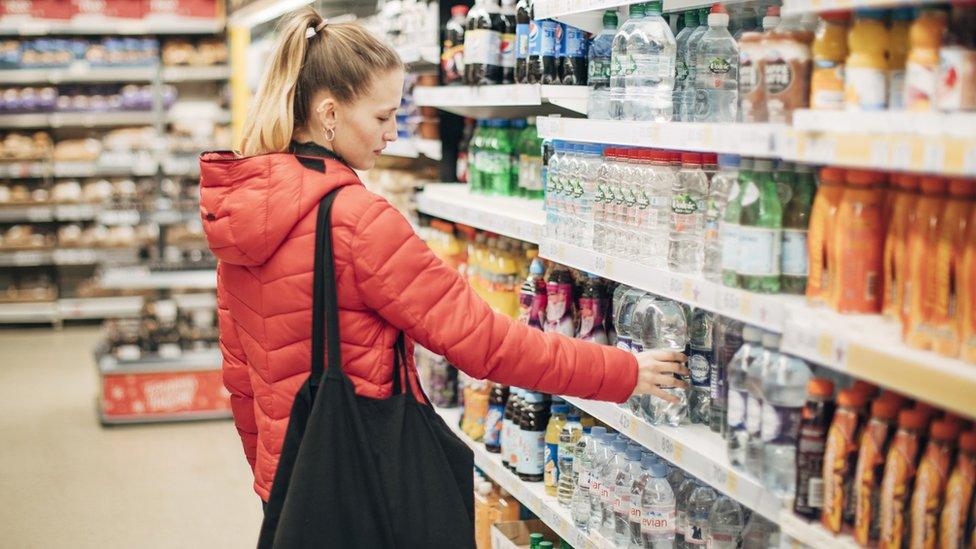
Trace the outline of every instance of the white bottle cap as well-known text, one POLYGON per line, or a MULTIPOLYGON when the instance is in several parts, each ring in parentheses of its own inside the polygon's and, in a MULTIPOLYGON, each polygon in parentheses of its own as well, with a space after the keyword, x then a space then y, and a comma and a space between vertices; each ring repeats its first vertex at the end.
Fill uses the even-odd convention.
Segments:
POLYGON ((708 17, 708 25, 711 27, 728 27, 729 23, 729 15, 726 13, 710 13, 708 17))
POLYGON ((763 17, 762 24, 763 30, 770 30, 774 28, 779 24, 781 20, 780 16, 772 15, 767 15, 763 17))

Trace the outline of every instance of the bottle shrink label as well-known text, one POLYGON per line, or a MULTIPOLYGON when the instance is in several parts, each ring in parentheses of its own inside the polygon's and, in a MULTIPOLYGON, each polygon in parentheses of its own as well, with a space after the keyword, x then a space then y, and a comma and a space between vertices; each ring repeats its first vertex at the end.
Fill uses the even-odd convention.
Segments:
POLYGON ((464 61, 466 65, 475 64, 500 66, 500 53, 501 33, 488 29, 468 30, 465 37, 464 52, 465 54, 464 61))

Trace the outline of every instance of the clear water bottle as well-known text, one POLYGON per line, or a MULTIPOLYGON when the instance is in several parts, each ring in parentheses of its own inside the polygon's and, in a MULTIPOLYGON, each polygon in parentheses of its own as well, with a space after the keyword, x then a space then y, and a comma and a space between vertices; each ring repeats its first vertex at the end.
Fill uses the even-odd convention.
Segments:
POLYGON ((617 32, 618 18, 616 10, 605 10, 603 17, 603 29, 598 35, 594 37, 588 52, 588 83, 590 87, 590 94, 588 99, 587 116, 592 119, 610 119, 610 81, 612 43, 617 32))
POLYGON ((631 545, 647 549, 674 549, 676 540, 676 500, 675 495, 667 479, 667 467, 663 462, 651 459, 650 468, 651 475, 644 487, 640 503, 641 511, 640 540, 643 543, 631 545))
POLYGON ((567 420, 560 432, 558 450, 558 464, 559 476, 557 484, 557 499, 562 506, 569 507, 572 501, 574 491, 577 481, 574 465, 576 460, 577 444, 582 436, 583 430, 580 421, 579 411, 574 408, 567 416, 567 420))
POLYGON ((740 159, 737 155, 723 154, 718 156, 719 171, 711 178, 705 214, 704 249, 704 265, 703 270, 705 278, 714 282, 722 282, 723 253, 720 227, 730 198, 734 189, 738 188, 739 167, 740 159))
POLYGON ((709 8, 700 8, 698 12, 698 25, 687 38, 686 49, 684 53, 684 59, 688 72, 683 91, 680 110, 682 117, 680 121, 694 122, 698 64, 698 53, 701 40, 708 29, 707 19, 709 8))
POLYGON ((612 195, 610 191, 611 179, 611 174, 616 171, 616 147, 606 147, 603 151, 603 157, 595 175, 595 186, 593 203, 594 219, 594 237, 592 243, 581 243, 585 246, 590 246, 595 250, 605 250, 610 239, 609 235, 612 211, 612 195))
POLYGON ((560 213, 558 209, 559 203, 559 189, 561 185, 562 171, 562 166, 564 155, 564 145, 562 141, 557 140, 552 142, 553 152, 547 163, 544 191, 544 206, 546 214, 546 232, 548 238, 557 239, 559 235, 559 223, 560 213))
POLYGON ((612 456, 611 442, 616 435, 609 433, 605 433, 600 437, 596 446, 591 466, 591 473, 590 496, 591 508, 589 520, 589 531, 596 532, 600 531, 603 523, 603 514, 604 508, 603 499, 606 488, 604 481, 605 475, 605 469, 612 456))
MULTIPOLYGON (((646 301, 647 312, 640 327, 640 337, 645 349, 659 349, 683 352, 686 348, 688 340, 687 318, 681 306, 676 302, 659 298, 652 298, 646 301)), ((649 402, 650 410, 644 414, 652 424, 665 424, 677 426, 687 421, 688 415, 688 399, 686 391, 680 388, 670 388, 665 391, 679 398, 679 403, 672 403, 650 395, 649 402)))
POLYGON ((666 258, 669 245, 670 229, 671 205, 673 190, 676 178, 676 172, 670 168, 668 151, 655 150, 650 153, 651 160, 646 178, 649 208, 647 225, 644 231, 644 252, 640 257, 655 266, 662 267, 666 265, 666 258))
POLYGON ((629 516, 629 541, 618 545, 622 547, 629 547, 635 549, 644 547, 641 532, 641 527, 643 512, 643 498, 645 490, 652 477, 652 466, 659 461, 653 453, 642 450, 639 475, 635 479, 631 489, 631 504, 629 516))
POLYGON ((674 121, 683 121, 682 109, 684 92, 687 85, 689 72, 688 63, 688 47, 689 37, 698 27, 698 15, 697 10, 687 10, 682 14, 685 27, 675 36, 676 48, 675 80, 673 89, 674 121))
POLYGON ((622 217, 620 221, 620 230, 615 241, 615 253, 621 257, 631 257, 634 252, 634 244, 638 233, 637 220, 638 216, 637 189, 644 183, 640 179, 642 175, 638 149, 629 148, 624 151, 625 162, 622 167, 620 186, 623 200, 622 217))
POLYGON ((581 171, 580 165, 583 145, 574 143, 566 143, 565 148, 562 175, 562 185, 560 191, 560 209, 562 213, 561 236, 562 241, 572 242, 576 228, 575 224, 577 217, 576 211, 575 194, 579 175, 581 171))
POLYGON ((592 514, 591 489, 593 480, 594 460, 600 440, 606 433, 605 427, 592 427, 587 433, 585 427, 583 436, 578 441, 575 453, 576 457, 574 461, 574 475, 577 481, 572 498, 571 512, 575 526, 587 532, 592 514))
POLYGON ((666 122, 673 120, 673 93, 675 69, 676 41, 669 25, 662 17, 662 3, 658 0, 644 3, 644 16, 638 21, 634 30, 627 38, 626 49, 631 66, 625 78, 624 119, 630 120, 666 122))
POLYGON ((702 168, 702 155, 698 153, 686 153, 681 153, 682 165, 676 177, 672 195, 671 206, 670 237, 668 259, 670 269, 677 272, 695 274, 701 272, 704 260, 703 245, 705 202, 708 191, 708 180, 702 168))
POLYGON ((695 121, 702 122, 731 123, 737 121, 738 105, 738 71, 739 55, 738 46, 728 29, 729 17, 723 5, 716 4, 711 9, 708 19, 708 29, 701 39, 697 57, 696 81, 695 121))
POLYGON ((610 118, 616 120, 625 120, 625 112, 624 105, 626 98, 625 89, 627 77, 631 71, 632 63, 627 50, 627 45, 630 34, 636 29, 638 22, 643 16, 643 4, 636 3, 629 5, 629 19, 623 23, 612 41, 611 50, 611 66, 609 82, 610 92, 610 118))
POLYGON ((766 331, 761 337, 762 351, 758 359, 752 362, 747 372, 746 380, 749 396, 747 403, 747 430, 748 434, 746 456, 746 470, 757 478, 763 478, 763 446, 762 433, 764 416, 763 411, 764 394, 763 389, 763 382, 779 356, 778 352, 781 335, 766 331))
POLYGON ((742 337, 743 323, 727 317, 719 317, 714 324, 713 330, 714 362, 711 374, 710 385, 711 396, 710 427, 712 432, 721 433, 724 439, 728 437, 727 423, 728 369, 733 357, 742 345, 742 337))
POLYGON ((803 407, 806 400, 806 386, 812 375, 811 369, 803 360, 784 354, 779 354, 763 377, 763 419, 762 423, 763 477, 764 485, 774 493, 782 497, 792 497, 795 491, 796 469, 796 450, 803 407))
POLYGON ((753 512, 742 532, 741 549, 764 549, 780 546, 779 533, 779 527, 763 517, 758 513, 753 512))
POLYGON ((758 359, 762 351, 761 343, 762 331, 754 326, 745 326, 742 331, 743 344, 735 354, 728 366, 727 420, 728 438, 728 456, 732 466, 741 469, 745 469, 746 453, 748 438, 747 424, 748 420, 748 406, 749 392, 747 382, 747 375, 752 363, 758 359))
POLYGON ((629 469, 626 458, 627 441, 619 437, 612 442, 608 454, 608 459, 603 469, 601 491, 601 501, 602 519, 599 531, 605 537, 611 540, 614 534, 616 517, 614 506, 617 495, 617 487, 623 483, 625 478, 629 476, 629 469))
POLYGON ((624 455, 625 459, 617 473, 614 483, 613 516, 613 526, 612 539, 617 547, 626 547, 630 540, 630 510, 633 505, 640 505, 639 499, 634 501, 632 491, 635 482, 641 477, 641 462, 642 450, 640 446, 631 445, 626 448, 624 455))
POLYGON ((685 547, 685 535, 689 528, 689 500, 691 493, 700 485, 699 481, 690 475, 686 475, 680 484, 678 489, 675 494, 676 500, 676 543, 678 548, 685 547))
POLYGON ((724 495, 719 495, 710 509, 705 537, 707 548, 712 549, 736 549, 742 536, 744 520, 743 511, 740 505, 734 500, 724 495))
POLYGON ((573 242, 591 242, 594 234, 593 199, 596 182, 596 177, 602 157, 602 146, 595 144, 579 145, 580 153, 577 167, 578 169, 574 189, 575 222, 574 227, 573 242))
POLYGON ((709 521, 712 508, 717 498, 716 493, 710 486, 700 484, 689 494, 687 509, 687 528, 684 535, 684 547, 704 547, 706 543, 706 533, 709 527, 709 521))
POLYGON ((708 311, 696 308, 693 311, 689 328, 689 341, 690 353, 687 364, 690 372, 691 382, 689 393, 689 416, 692 423, 709 424, 711 402, 710 389, 711 370, 714 364, 713 341, 713 331, 715 315, 708 311))

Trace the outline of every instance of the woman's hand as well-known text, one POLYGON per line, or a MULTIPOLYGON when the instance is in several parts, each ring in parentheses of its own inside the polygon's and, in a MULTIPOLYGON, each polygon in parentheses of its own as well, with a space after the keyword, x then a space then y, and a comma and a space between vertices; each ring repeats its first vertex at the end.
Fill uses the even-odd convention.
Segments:
POLYGON ((680 402, 677 397, 666 392, 664 388, 687 388, 687 382, 677 378, 673 374, 686 376, 690 373, 684 365, 687 359, 683 353, 663 350, 652 350, 637 354, 638 370, 638 379, 633 395, 640 395, 650 394, 672 403, 680 402))

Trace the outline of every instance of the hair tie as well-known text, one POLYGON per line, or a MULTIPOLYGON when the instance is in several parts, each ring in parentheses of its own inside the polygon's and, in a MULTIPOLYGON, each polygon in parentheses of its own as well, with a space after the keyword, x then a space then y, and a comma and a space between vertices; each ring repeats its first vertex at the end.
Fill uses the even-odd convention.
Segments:
POLYGON ((316 26, 312 27, 308 27, 306 31, 306 39, 309 39, 316 35, 321 31, 328 25, 328 22, 324 17, 316 26))
POLYGON ((321 32, 328 24, 328 20, 324 18, 323 18, 321 22, 315 27, 315 31, 317 32, 321 32))

